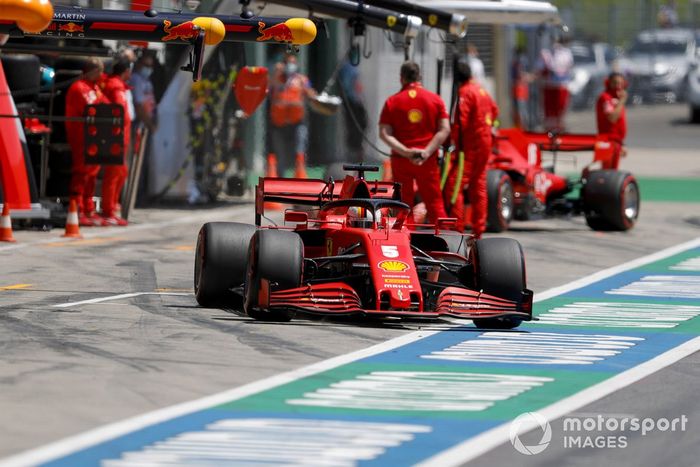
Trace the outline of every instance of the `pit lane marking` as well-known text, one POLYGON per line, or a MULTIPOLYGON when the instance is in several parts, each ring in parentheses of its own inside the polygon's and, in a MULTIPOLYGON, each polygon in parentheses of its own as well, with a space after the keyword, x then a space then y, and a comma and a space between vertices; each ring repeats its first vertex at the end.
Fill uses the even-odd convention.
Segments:
POLYGON ((1 286, 0 285, 0 290, 4 291, 7 290, 15 290, 28 288, 32 286, 32 284, 13 284, 15 285, 1 286))
POLYGON ((694 299, 700 299, 700 276, 681 276, 659 275, 650 275, 622 287, 605 292, 606 294, 619 295, 628 295, 648 297, 694 299))
POLYGON ((427 359, 468 362, 549 365, 589 365, 617 355, 631 348, 645 339, 640 337, 610 335, 564 334, 541 332, 486 332, 473 339, 469 339, 439 351, 434 351, 429 354, 420 356, 420 358, 427 359))
POLYGON ((176 292, 138 292, 134 293, 129 293, 110 296, 91 299, 74 302, 52 305, 52 307, 63 308, 87 304, 92 304, 135 297, 145 295, 162 295, 185 296, 192 296, 191 292, 184 293, 176 292))
MULTIPOLYGON (((3 467, 19 465, 36 464, 76 454, 89 449, 98 449, 98 445, 106 445, 111 441, 161 423, 172 421, 181 417, 235 401, 348 364, 393 350, 434 335, 441 331, 423 331, 408 334, 365 349, 340 356, 200 399, 150 412, 102 427, 18 454, 0 463, 3 467)), ((547 416, 550 421, 569 412, 573 411, 633 383, 670 365, 700 349, 700 336, 684 343, 645 362, 543 408, 538 408, 538 412, 547 416)), ((423 464, 439 466, 459 465, 490 450, 509 440, 509 428, 512 420, 508 419, 505 423, 471 438, 430 458, 423 464)), ((661 260, 700 245, 699 238, 599 272, 536 295, 535 301, 540 302, 592 284, 628 270, 661 260)))
POLYGON ((538 315, 538 321, 532 321, 532 325, 585 326, 654 329, 671 329, 688 320, 700 315, 700 306, 686 305, 675 305, 644 303, 577 302, 550 309, 538 315))
POLYGON ((687 271, 700 271, 700 257, 694 257, 696 258, 691 258, 681 262, 675 265, 668 268, 672 270, 687 271))
POLYGON ((341 381, 305 394, 302 399, 290 399, 285 402, 292 405, 354 409, 405 411, 484 411, 499 401, 507 400, 533 388, 555 380, 548 377, 474 373, 406 371, 378 371, 358 376, 354 379, 341 381))
POLYGON ((99 238, 75 239, 69 242, 63 241, 58 241, 47 243, 40 245, 42 248, 57 247, 77 247, 95 245, 101 245, 114 242, 118 242, 127 240, 127 237, 103 237, 99 238))
POLYGON ((102 462, 102 467, 130 467, 155 464, 182 465, 234 463, 238 465, 252 465, 272 463, 276 465, 291 465, 346 466, 380 457, 387 449, 397 447, 414 439, 415 435, 432 431, 431 426, 414 424, 399 424, 311 419, 288 419, 264 418, 260 419, 224 419, 207 425, 205 430, 185 432, 145 447, 138 451, 124 452, 118 460, 110 459, 102 462))
MULTIPOLYGON (((548 406, 537 410, 537 413, 550 422, 628 386, 700 350, 700 336, 680 345, 641 364, 587 388, 548 406)), ((420 467, 439 467, 460 466, 484 454, 509 440, 512 419, 507 422, 473 437, 416 465, 420 467)), ((523 433, 540 426, 534 419, 525 421, 521 426, 519 432, 523 433)))

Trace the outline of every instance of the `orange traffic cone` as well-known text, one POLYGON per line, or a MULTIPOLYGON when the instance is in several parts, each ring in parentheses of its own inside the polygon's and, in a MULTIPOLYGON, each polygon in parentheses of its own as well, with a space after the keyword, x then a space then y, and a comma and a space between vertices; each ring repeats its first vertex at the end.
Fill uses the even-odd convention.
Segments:
POLYGON ((71 200, 69 205, 69 209, 68 214, 66 219, 65 232, 61 237, 79 238, 83 238, 79 230, 79 225, 77 205, 75 200, 71 200))
MULTIPOLYGON (((275 153, 269 153, 267 157, 267 164, 266 177, 278 177, 277 160, 275 153)), ((274 210, 278 211, 283 209, 282 203, 272 202, 265 202, 264 205, 265 210, 274 210)))
POLYGON ((299 153, 296 155, 295 168, 295 178, 308 178, 305 167, 305 158, 303 153, 299 153))
POLYGON ((0 219, 0 241, 9 242, 16 242, 16 240, 13 236, 9 207, 6 201, 3 206, 2 215, 0 219))
POLYGON ((391 163, 390 159, 386 159, 383 163, 383 170, 382 181, 393 181, 393 176, 391 167, 391 163))

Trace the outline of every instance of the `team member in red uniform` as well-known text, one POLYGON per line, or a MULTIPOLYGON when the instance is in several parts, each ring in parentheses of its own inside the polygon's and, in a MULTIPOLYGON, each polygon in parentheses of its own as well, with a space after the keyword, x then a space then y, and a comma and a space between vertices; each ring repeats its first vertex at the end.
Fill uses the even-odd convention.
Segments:
POLYGON ((111 103, 121 105, 124 109, 123 133, 124 139, 124 159, 121 165, 106 165, 102 185, 102 213, 104 225, 113 225, 126 226, 128 222, 116 214, 116 206, 128 173, 126 162, 126 154, 130 144, 131 125, 132 119, 130 114, 127 93, 129 87, 127 83, 131 75, 130 64, 127 60, 120 60, 113 65, 112 72, 105 81, 103 89, 105 95, 111 103))
POLYGON ((408 61, 403 64, 400 71, 401 90, 387 99, 382 110, 379 123, 380 138, 391 148, 391 164, 394 181, 401 184, 402 201, 412 206, 414 199, 414 180, 415 180, 431 221, 446 217, 440 186, 440 175, 437 152, 442 143, 449 135, 449 118, 443 101, 438 95, 423 88, 420 82, 420 68, 416 63, 408 61))
MULTIPOLYGON (((471 68, 466 60, 458 60, 455 71, 455 78, 459 84, 458 99, 452 117, 452 138, 456 148, 446 190, 449 198, 459 180, 459 168, 460 164, 456 162, 460 152, 464 153, 464 167, 461 186, 466 189, 471 206, 471 216, 472 234, 479 239, 486 229, 487 208, 486 166, 492 150, 492 127, 498 115, 498 108, 488 92, 472 79, 471 68)), ((451 207, 452 216, 458 218, 457 229, 462 230, 466 222, 462 190, 458 186, 454 203, 450 199, 446 200, 451 207)))
MULTIPOLYGON (((100 165, 85 165, 84 121, 66 121, 67 138, 70 146, 72 155, 72 175, 69 189, 71 200, 75 200, 79 211, 79 224, 83 226, 101 225, 101 219, 94 213, 95 207, 93 200, 96 178, 100 165)), ((66 105, 65 116, 71 118, 83 118, 86 105, 108 103, 98 84, 104 68, 102 62, 96 58, 92 58, 85 64, 82 77, 72 84, 68 90, 66 97, 66 105)))
POLYGON ((626 81, 624 77, 621 73, 613 72, 606 81, 606 87, 597 100, 596 110, 598 134, 612 143, 613 147, 613 156, 611 160, 603 161, 603 169, 618 169, 620 157, 626 156, 626 150, 624 147, 624 140, 627 132, 625 104, 627 100, 626 81))

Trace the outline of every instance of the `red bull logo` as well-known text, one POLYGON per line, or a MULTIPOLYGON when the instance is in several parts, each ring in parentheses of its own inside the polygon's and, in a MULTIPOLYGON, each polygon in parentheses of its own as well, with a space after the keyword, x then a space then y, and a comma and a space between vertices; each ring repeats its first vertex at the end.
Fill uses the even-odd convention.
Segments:
POLYGON ((166 34, 161 40, 165 42, 177 40, 189 41, 197 37, 201 28, 191 21, 187 21, 174 26, 172 26, 172 22, 168 20, 163 20, 163 29, 166 34))
POLYGON ((292 30, 285 23, 281 23, 265 28, 265 22, 258 22, 259 27, 258 29, 260 36, 255 40, 260 41, 264 41, 273 40, 279 42, 291 42, 294 40, 292 30))
POLYGON ((83 33, 84 31, 84 26, 71 22, 64 24, 59 24, 58 29, 58 31, 61 31, 69 33, 76 33, 78 32, 83 33))

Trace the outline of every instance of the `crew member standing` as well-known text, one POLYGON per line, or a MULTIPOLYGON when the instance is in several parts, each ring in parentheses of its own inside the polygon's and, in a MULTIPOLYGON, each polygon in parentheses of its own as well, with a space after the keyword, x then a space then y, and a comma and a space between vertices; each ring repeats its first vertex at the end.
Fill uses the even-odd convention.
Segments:
POLYGON ((296 56, 288 53, 281 64, 277 64, 269 91, 270 105, 270 143, 272 152, 279 158, 280 176, 284 176, 284 170, 293 166, 295 160, 298 169, 303 168, 305 155, 307 149, 308 133, 305 108, 306 98, 311 98, 317 95, 316 91, 312 88, 308 77, 299 72, 296 56))
POLYGON ((106 97, 114 104, 122 105, 124 112, 123 128, 124 146, 124 158, 121 165, 106 165, 104 173, 102 188, 102 213, 104 225, 114 225, 125 226, 129 223, 117 214, 116 207, 121 192, 127 177, 128 171, 126 161, 126 157, 130 143, 132 117, 130 111, 127 93, 129 87, 127 83, 131 75, 129 62, 125 60, 120 60, 113 64, 112 72, 105 82, 103 91, 106 97))
POLYGON ((544 81, 543 93, 544 115, 544 125, 546 131, 565 131, 564 116, 568 107, 570 94, 568 90, 568 85, 572 78, 572 71, 574 63, 573 55, 567 44, 567 40, 560 38, 555 41, 551 49, 541 50, 540 73, 544 81))
POLYGON ((466 189, 471 208, 471 219, 472 233, 478 240, 486 230, 487 210, 487 165, 492 149, 492 129, 498 114, 498 108, 488 92, 473 79, 469 63, 461 58, 456 64, 455 78, 459 84, 458 97, 452 117, 452 138, 456 148, 452 163, 446 191, 448 196, 454 192, 457 196, 447 202, 451 205, 453 216, 458 218, 457 230, 462 230, 467 220, 463 204, 463 196, 460 185, 466 189), (463 174, 459 175, 459 168, 462 164, 456 162, 463 152, 463 174), (461 177, 462 183, 458 183, 461 177))
POLYGON ((603 138, 608 140, 613 146, 612 158, 603 161, 603 169, 618 169, 620 157, 626 157, 626 150, 624 146, 624 141, 627 131, 625 106, 627 99, 626 82, 625 78, 621 73, 613 72, 608 77, 605 88, 597 100, 596 110, 598 134, 603 138))
POLYGON ((401 184, 402 201, 413 207, 414 200, 414 180, 417 184, 419 193, 425 203, 428 216, 433 223, 446 215, 440 187, 440 172, 438 162, 438 149, 449 134, 449 118, 443 101, 440 96, 423 88, 420 82, 420 68, 416 63, 409 61, 401 66, 400 75, 401 90, 387 99, 382 110, 379 123, 380 138, 391 148, 391 165, 394 181, 401 184))
POLYGON ((82 77, 74 82, 67 91, 65 109, 67 139, 71 149, 72 157, 72 172, 69 190, 71 201, 75 201, 79 211, 79 225, 84 226, 102 225, 102 220, 95 212, 95 206, 93 200, 96 178, 101 165, 85 165, 85 156, 84 122, 70 119, 84 118, 86 106, 95 104, 108 103, 98 84, 104 69, 103 63, 96 58, 92 58, 84 65, 82 77))

